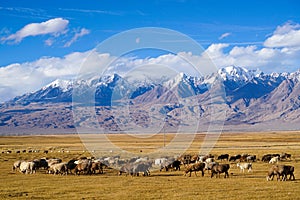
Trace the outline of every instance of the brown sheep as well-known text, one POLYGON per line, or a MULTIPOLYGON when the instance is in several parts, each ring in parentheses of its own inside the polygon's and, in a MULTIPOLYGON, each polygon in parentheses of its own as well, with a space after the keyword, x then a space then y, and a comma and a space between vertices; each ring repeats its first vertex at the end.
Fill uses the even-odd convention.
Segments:
POLYGON ((93 162, 91 166, 91 172, 92 174, 96 174, 97 169, 98 171, 98 173, 103 174, 103 164, 100 162, 93 162))
POLYGON ((277 175, 277 179, 278 181, 280 180, 280 176, 282 176, 282 181, 285 181, 286 179, 286 172, 284 170, 284 165, 274 165, 269 169, 268 174, 266 178, 267 178, 267 181, 272 180, 274 179, 272 178, 276 175, 277 175))
POLYGON ((280 177, 282 177, 282 181, 286 181, 287 177, 287 175, 290 175, 289 179, 290 181, 292 177, 294 181, 295 179, 294 172, 294 168, 293 166, 277 165, 273 165, 269 170, 268 172, 267 181, 272 180, 275 175, 277 175, 277 180, 280 181, 280 177))
POLYGON ((287 170, 287 175, 290 175, 289 180, 295 180, 294 171, 294 167, 292 166, 285 166, 287 170))
POLYGON ((91 174, 92 172, 91 173, 92 160, 86 159, 84 160, 80 160, 80 161, 76 166, 74 170, 74 173, 78 175, 82 172, 86 174, 91 174))
POLYGON ((186 176, 187 173, 190 173, 189 176, 190 178, 191 176, 191 174, 194 170, 196 176, 197 176, 196 172, 199 171, 203 172, 202 173, 202 177, 204 176, 205 164, 206 163, 199 162, 198 163, 194 163, 194 164, 187 165, 184 176, 186 176))
POLYGON ((221 173, 225 173, 225 174, 224 178, 229 177, 228 171, 230 167, 230 165, 228 164, 217 164, 213 166, 211 170, 211 179, 214 175, 215 173, 217 178, 218 176, 220 179, 220 175, 221 173))

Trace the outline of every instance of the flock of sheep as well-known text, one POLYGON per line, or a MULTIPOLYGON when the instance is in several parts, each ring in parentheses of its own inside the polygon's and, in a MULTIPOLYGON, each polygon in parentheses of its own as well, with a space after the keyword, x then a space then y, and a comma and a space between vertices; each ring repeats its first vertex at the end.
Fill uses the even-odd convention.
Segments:
MULTIPOLYGON (((220 177, 220 174, 225 173, 224 178, 229 177, 230 164, 224 163, 219 163, 223 161, 236 162, 236 166, 243 172, 246 170, 251 173, 252 169, 252 163, 260 160, 256 158, 256 155, 243 154, 229 156, 229 154, 223 154, 216 157, 210 154, 208 155, 183 155, 176 158, 166 157, 154 159, 150 159, 146 157, 142 158, 138 157, 125 160, 120 158, 119 156, 109 157, 105 157, 97 159, 93 158, 82 157, 78 159, 72 159, 67 162, 62 162, 62 160, 57 158, 43 158, 26 161, 18 160, 13 163, 13 171, 17 170, 25 174, 29 174, 36 173, 37 170, 44 170, 50 174, 59 174, 63 175, 72 174, 78 175, 83 174, 102 174, 104 168, 109 169, 118 169, 119 175, 126 174, 138 176, 140 173, 146 176, 150 175, 150 170, 165 170, 167 171, 172 170, 177 171, 184 165, 184 176, 189 175, 190 177, 193 171, 197 177, 197 172, 201 172, 203 177, 206 170, 210 173, 210 177, 220 177)), ((291 155, 286 153, 280 154, 267 154, 262 157, 261 161, 270 163, 272 165, 267 174, 267 180, 273 180, 274 176, 277 176, 277 180, 286 181, 289 175, 289 180, 295 180, 294 171, 294 167, 287 165, 280 165, 277 163, 281 160, 291 159, 291 155)))

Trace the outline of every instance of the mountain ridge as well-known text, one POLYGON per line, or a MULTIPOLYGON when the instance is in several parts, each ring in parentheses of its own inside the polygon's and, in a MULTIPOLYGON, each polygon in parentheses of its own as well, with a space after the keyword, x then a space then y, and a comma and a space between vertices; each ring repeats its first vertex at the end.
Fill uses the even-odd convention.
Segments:
MULTIPOLYGON (((76 127, 72 114, 72 105, 83 104, 86 100, 80 97, 86 97, 90 94, 95 99, 90 99, 86 102, 95 106, 98 120, 105 131, 112 132, 117 132, 125 128, 136 129, 131 124, 143 127, 151 127, 154 118, 161 119, 164 113, 168 116, 167 128, 173 131, 180 126, 192 126, 189 121, 199 121, 199 131, 205 131, 211 122, 212 110, 217 113, 226 113, 224 120, 224 128, 234 129, 236 126, 243 130, 259 127, 263 127, 267 124, 271 124, 288 129, 299 129, 298 123, 300 116, 300 70, 292 73, 279 73, 265 74, 258 70, 250 70, 240 67, 230 66, 220 70, 216 73, 206 77, 194 77, 181 73, 168 80, 157 83, 145 82, 138 82, 132 83, 116 73, 110 76, 96 77, 86 80, 56 80, 36 91, 16 97, 0 105, 0 131, 16 128, 21 130, 40 129, 70 131, 76 127), (120 106, 128 106, 136 112, 126 117, 120 106), (127 117, 136 122, 128 122, 127 117), (60 118, 54 118, 59 114, 60 118), (169 111, 165 113, 161 110, 169 111)), ((97 126, 88 123, 88 119, 84 122, 80 122, 90 129, 97 126)), ((163 123, 158 120, 156 123, 163 123)))

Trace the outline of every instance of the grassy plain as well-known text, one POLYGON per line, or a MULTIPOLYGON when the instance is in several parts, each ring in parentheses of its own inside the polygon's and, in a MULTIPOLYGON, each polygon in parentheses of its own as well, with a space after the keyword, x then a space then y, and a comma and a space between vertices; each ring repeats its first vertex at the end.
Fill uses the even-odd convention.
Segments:
MULTIPOLYGON (((270 164, 258 161, 253 164, 253 172, 243 174, 237 168, 235 163, 231 163, 230 175, 229 179, 219 178, 212 178, 206 173, 204 177, 192 175, 192 177, 183 177, 183 170, 175 172, 154 172, 148 177, 117 176, 117 170, 106 169, 104 174, 94 175, 82 175, 78 176, 72 175, 63 176, 47 174, 43 171, 39 171, 35 174, 29 175, 24 175, 18 172, 12 172, 11 167, 14 161, 18 159, 23 159, 27 160, 44 157, 58 157, 65 161, 82 156, 91 156, 85 148, 78 135, 27 136, 0 136, 0 151, 13 150, 12 154, 0 153, 0 199, 175 199, 255 199, 300 199, 300 132, 262 132, 260 133, 226 133, 221 135, 211 153, 217 155, 224 153, 233 154, 243 153, 256 154, 260 159, 263 154, 287 152, 292 154, 292 160, 282 161, 282 163, 295 166, 295 172, 296 180, 283 182, 271 181, 267 182, 265 177, 270 164), (15 150, 40 149, 40 153, 15 153, 15 150), (48 154, 44 155, 43 150, 50 150, 48 154)), ((109 140, 116 145, 132 152, 140 152, 142 156, 152 151, 163 144, 163 135, 157 135, 145 139, 137 138, 126 135, 109 135, 109 140)), ((203 134, 197 134, 187 153, 198 153, 204 138, 203 134)), ((174 134, 166 134, 166 145, 173 138, 174 134)))

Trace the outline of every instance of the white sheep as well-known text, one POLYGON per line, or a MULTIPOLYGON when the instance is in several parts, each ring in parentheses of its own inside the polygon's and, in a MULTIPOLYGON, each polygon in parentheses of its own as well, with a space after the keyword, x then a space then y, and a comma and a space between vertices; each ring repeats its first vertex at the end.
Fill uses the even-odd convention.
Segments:
POLYGON ((244 170, 247 169, 248 169, 248 172, 252 171, 252 163, 237 163, 237 168, 238 166, 243 173, 244 173, 244 170))
POLYGON ((273 164, 278 163, 279 159, 279 157, 278 156, 271 158, 271 160, 269 162, 269 164, 273 164))
POLYGON ((36 166, 34 162, 32 162, 22 161, 20 165, 19 170, 21 173, 31 174, 36 172, 36 166))

